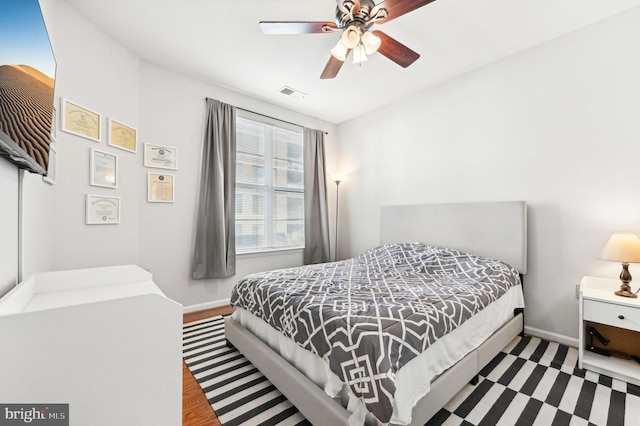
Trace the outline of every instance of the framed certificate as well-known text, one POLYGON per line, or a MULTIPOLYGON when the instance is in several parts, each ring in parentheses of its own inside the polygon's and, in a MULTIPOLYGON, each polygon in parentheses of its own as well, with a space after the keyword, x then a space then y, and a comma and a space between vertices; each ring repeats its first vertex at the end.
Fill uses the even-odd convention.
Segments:
POLYGON ((109 188, 117 188, 118 178, 118 162, 117 155, 99 150, 95 149, 91 149, 90 156, 90 185, 109 188))
POLYGON ((108 133, 108 145, 131 152, 136 153, 137 151, 137 130, 118 121, 109 118, 108 133))
POLYGON ((175 176, 171 174, 148 173, 148 202, 161 202, 170 203, 175 201, 175 176))
POLYGON ((116 197, 96 195, 86 194, 86 224, 116 224, 120 223, 120 198, 116 197))
POLYGON ((177 170, 178 158, 178 149, 174 147, 164 146, 146 143, 144 145, 144 167, 150 167, 168 169, 177 170))
MULTIPOLYGON (((57 152, 56 148, 52 145, 50 145, 49 157, 48 166, 48 171, 46 176, 43 176, 43 181, 44 181, 52 185, 56 184, 57 164, 57 152)), ((54 139, 51 140, 54 141, 54 139)))
POLYGON ((101 139, 101 115, 97 113, 68 100, 63 98, 62 101, 62 130, 68 133, 74 134, 91 140, 99 143, 101 139))

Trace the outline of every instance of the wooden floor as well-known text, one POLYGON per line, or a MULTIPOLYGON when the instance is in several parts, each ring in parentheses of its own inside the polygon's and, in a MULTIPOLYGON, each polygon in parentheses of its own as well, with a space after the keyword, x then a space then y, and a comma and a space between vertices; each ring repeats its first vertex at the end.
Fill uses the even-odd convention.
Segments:
MULTIPOLYGON (((183 361, 183 415, 182 426, 219 426, 221 425, 206 398, 200 386, 183 361)), ((233 308, 230 306, 210 309, 187 314, 183 315, 183 323, 194 321, 216 315, 229 314, 233 312, 233 308)))

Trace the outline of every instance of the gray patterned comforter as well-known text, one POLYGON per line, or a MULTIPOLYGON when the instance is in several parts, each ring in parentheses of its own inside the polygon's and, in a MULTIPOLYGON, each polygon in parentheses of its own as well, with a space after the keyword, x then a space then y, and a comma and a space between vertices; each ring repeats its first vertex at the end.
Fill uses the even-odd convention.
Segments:
POLYGON ((438 339, 454 329, 520 282, 518 271, 502 262, 443 248, 418 244, 391 244, 373 248, 354 258, 342 261, 253 274, 242 279, 233 290, 231 304, 244 309, 259 317, 306 349, 318 355, 328 363, 331 370, 345 382, 380 422, 387 423, 391 417, 396 372, 438 339))

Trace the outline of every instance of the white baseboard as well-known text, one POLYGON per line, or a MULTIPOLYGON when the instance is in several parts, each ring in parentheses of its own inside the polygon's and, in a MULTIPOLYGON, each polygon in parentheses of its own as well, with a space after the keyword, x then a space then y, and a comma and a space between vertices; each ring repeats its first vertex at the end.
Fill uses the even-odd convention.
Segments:
POLYGON ((187 306, 183 306, 183 313, 189 313, 218 307, 225 306, 230 304, 230 299, 228 298, 226 299, 218 300, 199 304, 187 306))
POLYGON ((552 341, 576 348, 579 346, 579 340, 568 336, 535 328, 529 326, 525 326, 525 334, 534 336, 539 337, 546 340, 552 341))

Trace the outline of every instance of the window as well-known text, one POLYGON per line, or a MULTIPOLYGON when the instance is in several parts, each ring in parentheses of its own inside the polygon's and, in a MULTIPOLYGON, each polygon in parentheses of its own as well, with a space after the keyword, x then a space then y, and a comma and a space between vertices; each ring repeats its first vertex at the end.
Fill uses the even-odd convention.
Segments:
POLYGON ((236 247, 238 251, 276 249, 274 248, 300 247, 304 246, 304 202, 303 137, 302 128, 252 114, 238 111, 236 122, 237 159, 236 182, 236 247))

